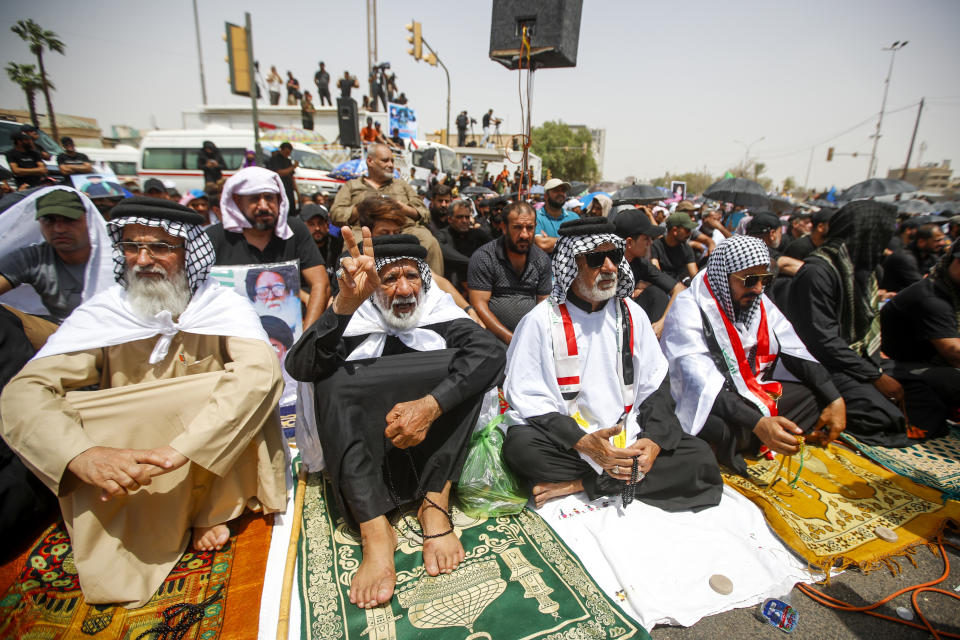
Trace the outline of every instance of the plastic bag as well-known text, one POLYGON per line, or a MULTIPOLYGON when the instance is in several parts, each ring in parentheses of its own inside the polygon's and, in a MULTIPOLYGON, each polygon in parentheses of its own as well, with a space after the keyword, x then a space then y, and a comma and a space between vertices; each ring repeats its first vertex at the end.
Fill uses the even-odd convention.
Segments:
POLYGON ((527 497, 520 488, 515 478, 506 465, 502 457, 503 432, 498 428, 505 417, 497 414, 484 428, 473 433, 468 453, 460 477, 457 492, 464 513, 471 517, 493 517, 516 514, 522 511, 527 501, 527 497))

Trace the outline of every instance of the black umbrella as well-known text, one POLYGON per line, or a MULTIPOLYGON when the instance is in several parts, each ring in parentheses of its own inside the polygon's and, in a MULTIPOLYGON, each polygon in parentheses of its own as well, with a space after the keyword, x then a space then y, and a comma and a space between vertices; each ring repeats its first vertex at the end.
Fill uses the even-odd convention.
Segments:
POLYGON ((937 208, 929 203, 921 200, 905 200, 896 203, 897 208, 900 213, 917 214, 924 214, 936 212, 937 208))
POLYGON ((774 213, 781 214, 791 211, 796 208, 795 204, 787 198, 780 196, 774 196, 770 198, 770 205, 774 213))
POLYGON ((638 185, 634 184, 623 188, 615 192, 612 196, 613 205, 628 204, 641 204, 655 202, 664 199, 664 194, 656 187, 648 185, 638 185))
POLYGON ((882 179, 878 178, 873 178, 853 185, 843 192, 842 197, 846 200, 851 200, 876 197, 886 195, 909 192, 914 192, 918 190, 916 186, 906 181, 886 178, 882 179))
POLYGON ((462 195, 497 195, 497 192, 493 190, 486 187, 480 186, 470 186, 463 189, 458 192, 462 195))
POLYGON ((736 206, 753 207, 765 207, 770 205, 770 199, 763 187, 757 182, 743 178, 726 178, 715 183, 706 189, 702 195, 706 198, 730 203, 736 206))
POLYGON ((570 188, 568 193, 572 198, 579 195, 586 191, 589 185, 583 182, 574 181, 570 183, 570 188))

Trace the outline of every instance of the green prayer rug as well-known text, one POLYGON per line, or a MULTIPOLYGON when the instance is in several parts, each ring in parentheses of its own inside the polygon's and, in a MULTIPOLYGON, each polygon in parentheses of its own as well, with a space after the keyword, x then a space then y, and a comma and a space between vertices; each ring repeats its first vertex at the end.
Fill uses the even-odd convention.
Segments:
MULTIPOLYGON (((473 639, 626 639, 649 640, 650 636, 603 593, 578 560, 542 518, 526 509, 518 515, 493 518, 470 518, 454 507, 452 516, 467 559, 453 573, 430 578, 422 568, 421 539, 402 518, 393 522, 399 542, 395 557, 397 584, 393 599, 384 606, 364 611, 349 602, 349 586, 362 557, 359 536, 350 531, 338 512, 331 485, 319 472, 307 476, 301 537, 298 544, 299 582, 302 615, 301 636, 304 640, 473 639)), ((417 527, 413 514, 408 519, 417 527)))
POLYGON ((947 434, 936 439, 928 440, 903 448, 895 448, 867 445, 848 433, 842 433, 843 439, 877 463, 913 481, 936 489, 944 494, 944 499, 960 500, 960 427, 950 426, 947 434))

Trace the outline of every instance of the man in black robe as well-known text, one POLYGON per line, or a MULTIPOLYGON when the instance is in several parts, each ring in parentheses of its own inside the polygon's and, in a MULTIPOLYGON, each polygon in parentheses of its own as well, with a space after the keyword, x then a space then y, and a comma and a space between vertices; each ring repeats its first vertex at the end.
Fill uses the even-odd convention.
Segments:
POLYGON ((698 510, 719 504, 723 485, 717 463, 706 442, 684 433, 673 410, 666 363, 646 314, 629 297, 635 285, 623 252, 624 242, 606 219, 586 218, 563 223, 552 258, 555 285, 550 297, 539 304, 519 322, 509 348, 505 396, 520 423, 509 426, 502 453, 510 467, 533 486, 532 493, 537 507, 550 499, 584 491, 590 499, 619 494, 625 506, 635 499, 668 511, 698 510))
POLYGON ((826 242, 806 258, 804 265, 793 279, 787 306, 787 315, 800 338, 814 357, 830 371, 833 381, 846 403, 848 431, 868 444, 900 447, 909 445, 903 414, 898 406, 903 400, 903 386, 881 368, 880 350, 881 342, 877 272, 884 250, 893 234, 897 211, 892 205, 868 200, 859 200, 847 204, 832 217, 826 242))
POLYGON ((318 433, 341 512, 360 527, 364 557, 351 585, 350 601, 365 609, 390 601, 396 581, 393 557, 397 539, 386 514, 406 501, 419 501, 418 519, 422 528, 424 565, 429 576, 452 572, 465 557, 449 516, 450 485, 457 480, 466 452, 467 441, 478 416, 483 393, 496 384, 502 375, 506 355, 500 342, 465 315, 439 287, 431 286, 431 272, 424 260, 427 252, 412 235, 390 235, 372 239, 369 228, 363 227, 362 253, 349 227, 343 227, 344 245, 350 256, 343 258, 338 275, 340 290, 332 304, 287 353, 286 368, 295 379, 315 383, 318 433))

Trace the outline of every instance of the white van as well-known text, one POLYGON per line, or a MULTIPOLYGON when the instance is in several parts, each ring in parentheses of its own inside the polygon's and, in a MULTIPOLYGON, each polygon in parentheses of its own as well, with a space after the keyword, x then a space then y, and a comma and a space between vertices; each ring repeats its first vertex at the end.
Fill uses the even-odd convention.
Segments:
MULTIPOLYGON (((246 149, 254 149, 253 131, 232 129, 216 125, 211 125, 204 129, 184 130, 156 130, 147 132, 143 137, 137 162, 137 174, 141 182, 151 178, 174 181, 179 192, 204 188, 203 171, 197 168, 197 157, 204 141, 209 140, 217 146, 226 164, 224 175, 229 177, 241 167, 246 149)), ((293 142, 292 159, 297 160, 300 164, 294 175, 296 188, 301 193, 310 195, 321 189, 329 191, 336 190, 343 181, 330 178, 328 174, 334 167, 326 158, 309 147, 300 143, 293 142)), ((263 152, 268 154, 277 148, 272 143, 262 143, 263 152)))
MULTIPOLYGON (((436 168, 441 176, 450 175, 456 176, 460 175, 461 166, 456 154, 450 147, 439 143, 422 140, 416 140, 411 144, 410 153, 410 165, 415 167, 415 179, 428 180, 432 169, 436 168)), ((401 173, 402 178, 407 178, 408 175, 401 173)))
POLYGON ((98 171, 105 169, 111 170, 122 183, 128 180, 137 180, 137 163, 139 152, 137 148, 127 145, 119 145, 113 148, 78 147, 77 151, 87 155, 98 171))

